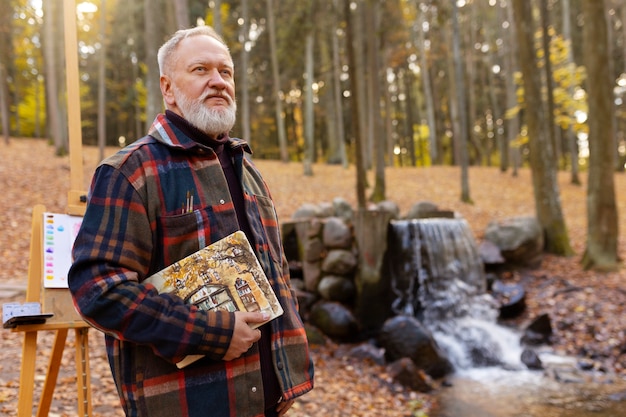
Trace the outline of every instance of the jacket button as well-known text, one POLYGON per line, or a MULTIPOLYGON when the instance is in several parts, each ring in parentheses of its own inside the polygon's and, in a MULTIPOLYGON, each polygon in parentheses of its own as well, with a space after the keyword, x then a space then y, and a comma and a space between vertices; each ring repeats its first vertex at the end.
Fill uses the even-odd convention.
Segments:
POLYGON ((278 362, 277 365, 278 370, 283 370, 283 366, 282 362, 278 362))
POLYGON ((220 199, 219 203, 220 201, 220 204, 224 204, 225 202, 225 200, 224 199, 220 199))
POLYGON ((252 387, 251 390, 254 394, 255 393, 257 392, 257 388, 256 387, 252 387))

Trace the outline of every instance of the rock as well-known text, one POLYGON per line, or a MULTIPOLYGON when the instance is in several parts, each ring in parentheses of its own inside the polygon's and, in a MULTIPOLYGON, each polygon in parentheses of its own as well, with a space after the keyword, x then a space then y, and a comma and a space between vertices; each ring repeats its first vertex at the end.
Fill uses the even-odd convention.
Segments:
POLYGON ((493 282, 491 290, 493 297, 498 301, 499 305, 500 318, 507 319, 517 317, 523 313, 526 308, 526 292, 521 284, 505 284, 499 280, 493 282))
POLYGON ((415 318, 410 316, 396 316, 386 321, 381 330, 379 336, 379 343, 385 350, 386 359, 391 362, 404 358, 410 358, 417 367, 424 370, 427 374, 434 378, 440 378, 453 371, 452 365, 439 348, 429 331, 415 318))
POLYGON ((325 259, 323 260, 321 268, 324 273, 339 275, 347 275, 353 273, 357 265, 357 260, 355 255, 350 251, 343 249, 334 249, 329 251, 325 259))
POLYGON ((531 322, 531 324, 527 326, 522 336, 521 341, 523 344, 530 345, 550 344, 553 333, 550 317, 546 314, 542 314, 531 322))
POLYGON ((352 301, 352 300, 356 293, 356 288, 354 282, 350 279, 342 276, 328 275, 322 278, 318 286, 317 291, 323 299, 330 301, 336 301, 346 303, 352 301))
POLYGON ((342 342, 349 342, 355 340, 358 334, 359 328, 358 323, 349 309, 337 302, 322 301, 317 303, 312 307, 310 315, 310 322, 322 331, 326 335, 334 340, 342 342))
POLYGON ((537 219, 533 217, 516 217, 492 222, 488 225, 484 234, 484 239, 496 245, 505 259, 507 263, 532 267, 538 267, 541 262, 544 245, 543 230, 537 219))
POLYGON ((395 202, 388 200, 384 200, 376 204, 375 209, 389 213, 391 215, 390 220, 400 219, 400 211, 399 206, 395 202))
POLYGON ((351 249, 353 242, 353 236, 352 231, 348 225, 343 220, 338 217, 328 217, 324 223, 322 235, 323 237, 323 245, 327 248, 333 249, 337 248, 342 249, 351 249))
POLYGON ((438 206, 434 203, 427 201, 423 201, 417 203, 413 205, 405 215, 403 219, 419 219, 429 217, 431 213, 435 212, 439 210, 438 206))
POLYGON ((525 364, 528 369, 539 370, 543 369, 543 365, 541 360, 535 351, 528 349, 523 349, 521 356, 521 362, 525 364))
POLYGON ((340 197, 335 197, 333 201, 334 216, 338 217, 342 219, 347 222, 352 222, 354 215, 354 211, 350 204, 344 199, 340 197))
POLYGON ((305 219, 317 217, 321 217, 320 216, 322 212, 319 206, 314 204, 309 203, 305 203, 299 207, 292 215, 292 219, 296 220, 301 219, 305 219))
POLYGON ((402 358, 388 365, 387 371, 394 381, 415 391, 426 393, 432 391, 434 388, 432 380, 424 371, 416 367, 412 360, 408 358, 402 358))
POLYGON ((349 355, 351 357, 362 360, 368 360, 376 364, 381 365, 385 365, 385 353, 383 348, 377 347, 369 343, 363 343, 358 345, 350 350, 349 355))
POLYGON ((502 255, 500 249, 496 244, 492 242, 487 240, 483 240, 479 245, 478 249, 481 258, 486 267, 492 265, 499 265, 504 264, 506 260, 502 255))

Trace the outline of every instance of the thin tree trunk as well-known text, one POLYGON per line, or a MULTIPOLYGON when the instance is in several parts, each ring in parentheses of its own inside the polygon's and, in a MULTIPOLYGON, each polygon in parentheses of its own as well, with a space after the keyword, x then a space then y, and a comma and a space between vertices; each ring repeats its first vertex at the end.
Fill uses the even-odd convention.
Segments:
POLYGON ((6 72, 3 64, 0 62, 0 119, 2 126, 2 133, 4 140, 5 145, 8 145, 10 142, 10 128, 8 102, 8 95, 6 85, 6 72))
POLYGON ((267 21, 270 43, 270 51, 272 67, 273 83, 275 106, 275 114, 281 161, 285 163, 289 162, 287 143, 280 90, 280 78, 279 73, 277 52, 275 28, 273 4, 273 0, 267 0, 267 21))
POLYGON ((428 129, 429 131, 429 148, 431 164, 440 164, 441 160, 438 151, 436 132, 435 107, 430 72, 430 66, 428 60, 428 53, 424 47, 425 43, 424 29, 425 17, 426 13, 423 9, 419 11, 419 26, 417 30, 418 35, 418 39, 422 84, 424 91, 425 105, 428 129))
POLYGON ((354 30, 353 23, 354 19, 350 8, 351 0, 344 0, 344 7, 346 23, 346 42, 349 61, 348 69, 350 82, 351 96, 351 113, 353 121, 356 167, 356 184, 357 204, 359 209, 363 211, 366 207, 365 186, 365 172, 362 148, 362 141, 360 129, 361 124, 359 118, 360 113, 359 108, 360 104, 359 97, 360 92, 358 87, 356 65, 357 61, 353 34, 354 30))
MULTIPOLYGON (((568 148, 571 168, 570 169, 570 182, 576 185, 580 185, 578 155, 578 148, 576 136, 571 126, 569 126, 565 133, 566 137, 566 141, 568 148)), ((562 4, 563 36, 565 40, 570 42, 570 46, 568 48, 568 54, 567 61, 570 65, 575 63, 572 50, 571 39, 570 1, 571 0, 562 0, 562 4)), ((573 87, 569 86, 569 93, 572 97, 574 93, 573 87)))
POLYGON ((460 37, 458 19, 458 13, 456 0, 451 0, 452 4, 453 46, 454 71, 456 98, 458 102, 459 118, 459 131, 457 132, 458 138, 456 142, 459 149, 459 164, 461 168, 461 201, 466 202, 471 202, 468 174, 467 133, 467 114, 465 110, 465 87, 463 77, 462 59, 460 49, 460 37))
POLYGON ((159 42, 157 26, 158 0, 144 0, 144 21, 145 39, 144 41, 147 67, 146 80, 146 86, 147 94, 145 115, 146 113, 145 124, 145 131, 149 129, 157 115, 162 109, 162 95, 160 89, 160 78, 159 69, 157 65, 157 51, 160 46, 159 42))
POLYGON ((249 52, 247 46, 249 39, 249 23, 248 0, 241 0, 242 18, 242 38, 243 46, 241 49, 241 63, 240 80, 237 89, 241 95, 241 99, 238 107, 241 111, 242 138, 249 142, 252 140, 251 135, 250 106, 248 80, 248 62, 249 52))
MULTIPOLYGON (((332 45, 332 55, 334 80, 333 81, 333 88, 337 126, 337 134, 338 150, 343 168, 348 168, 348 162, 345 143, 345 128, 343 118, 342 94, 340 82, 341 66, 339 50, 339 45, 337 31, 333 30, 331 35, 332 45)), ((334 7, 337 12, 339 12, 339 7, 338 0, 334 0, 334 7)), ((337 26, 338 24, 337 20, 335 20, 333 27, 337 26)))
POLYGON ((189 28, 190 26, 189 9, 188 4, 188 0, 174 0, 174 3, 176 19, 177 28, 182 29, 189 28))
POLYGON ((314 122, 313 99, 313 61, 314 35, 312 30, 306 35, 305 42, 305 72, 306 76, 305 81, 305 101, 304 105, 305 137, 304 174, 304 176, 313 176, 313 170, 312 166, 314 158, 315 149, 314 144, 314 122))
POLYGON ((58 75, 56 71, 57 67, 57 56, 55 50, 55 42, 58 38, 54 33, 56 9, 58 2, 42 2, 44 15, 43 22, 45 35, 43 40, 45 65, 47 110, 49 133, 57 151, 61 143, 63 135, 61 121, 61 116, 60 109, 58 105, 58 75))
POLYGON ((221 9, 222 1, 220 0, 213 0, 214 7, 213 12, 213 27, 216 32, 221 35, 223 34, 222 23, 222 16, 221 9))
POLYGON ((365 13, 366 17, 368 53, 368 71, 369 75, 368 82, 370 92, 368 101, 369 107, 370 121, 372 125, 372 131, 375 148, 375 180, 374 189, 372 194, 370 200, 374 202, 378 202, 385 199, 385 137, 383 133, 381 110, 381 99, 379 69, 378 14, 378 0, 368 0, 365 13))
POLYGON ((100 9, 100 30, 99 34, 101 47, 100 50, 100 59, 98 63, 98 119, 97 123, 99 155, 100 160, 104 159, 106 140, 106 80, 105 76, 106 58, 106 0, 101 0, 100 9))

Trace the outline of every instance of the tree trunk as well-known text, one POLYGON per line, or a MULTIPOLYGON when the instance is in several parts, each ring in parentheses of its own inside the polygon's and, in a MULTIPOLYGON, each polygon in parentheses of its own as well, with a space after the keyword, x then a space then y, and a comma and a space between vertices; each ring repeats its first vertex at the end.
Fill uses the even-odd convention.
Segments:
POLYGON ((247 45, 249 41, 249 23, 248 0, 241 0, 242 18, 242 23, 241 27, 243 44, 241 50, 241 69, 239 73, 240 79, 238 83, 237 91, 241 96, 238 106, 241 112, 241 120, 242 138, 251 143, 251 136, 250 105, 248 79, 248 63, 249 53, 247 45))
POLYGON ((468 174, 467 134, 467 114, 465 104, 465 87, 463 77, 463 69, 462 58, 460 50, 460 37, 458 19, 458 13, 456 0, 452 0, 453 50, 455 87, 456 93, 457 106, 459 115, 459 129, 454 135, 458 137, 456 142, 458 146, 459 164, 461 168, 461 201, 466 202, 471 202, 468 174))
POLYGON ((218 34, 223 35, 222 22, 222 18, 221 9, 222 1, 220 0, 214 0, 213 5, 214 3, 213 16, 213 25, 212 25, 214 29, 218 34))
POLYGON ((360 106, 359 96, 360 92, 358 87, 357 76, 356 55, 353 32, 354 32, 353 23, 353 18, 350 6, 352 0, 344 0, 344 7, 346 23, 346 41, 348 57, 349 62, 348 66, 351 94, 351 112, 353 123, 355 149, 356 169, 356 184, 357 204, 359 209, 366 209, 365 186, 365 171, 363 158, 361 130, 360 115, 359 105, 360 106))
POLYGON ((273 4, 273 0, 267 0, 267 24, 269 33, 271 62, 272 64, 273 86, 275 105, 275 114, 277 131, 280 151, 281 161, 285 163, 289 162, 287 143, 283 113, 281 96, 280 81, 277 52, 275 28, 273 4))
MULTIPOLYGON (((571 175, 570 180, 572 184, 578 185, 582 184, 579 177, 578 151, 577 138, 571 126, 565 131, 567 145, 569 153, 571 167, 570 168, 571 175)), ((571 39, 570 0, 562 0, 563 28, 563 38, 571 43, 571 39)), ((575 63, 571 44, 568 49, 568 56, 567 61, 570 65, 575 63)), ((569 95, 573 97, 574 91, 573 86, 569 86, 569 95)))
POLYGON ((379 202, 385 199, 385 137, 383 133, 381 110, 381 99, 379 70, 378 11, 378 0, 368 0, 365 9, 367 31, 368 57, 368 71, 369 75, 368 82, 370 92, 368 101, 370 118, 375 149, 375 180, 374 189, 372 194, 370 200, 374 202, 379 202))
POLYGON ((588 117, 589 129, 589 168, 587 193, 588 227, 587 244, 583 260, 584 269, 615 270, 618 265, 617 245, 618 239, 618 214, 616 205, 613 166, 614 147, 613 126, 613 107, 610 68, 608 63, 610 59, 605 14, 604 2, 595 0, 584 0, 582 4, 585 20, 583 31, 585 64, 587 69, 587 80, 589 113, 588 117))
POLYGON ((158 0, 144 0, 144 26, 145 34, 144 41, 146 65, 147 70, 146 77, 146 87, 147 93, 145 115, 145 131, 149 129, 157 115, 162 110, 163 102, 160 86, 160 75, 157 63, 157 52, 160 45, 157 28, 158 22, 157 16, 158 14, 158 0))
POLYGON ((306 34, 305 45, 305 86, 304 90, 305 95, 304 112, 305 132, 304 173, 305 176, 313 176, 313 171, 312 165, 313 163, 315 150, 314 143, 314 122, 313 99, 313 63, 314 41, 314 35, 312 29, 306 34))
POLYGON ((530 153, 529 157, 532 174, 535 203, 538 220, 544 230, 545 240, 545 251, 559 255, 571 255, 573 252, 571 248, 560 204, 559 188, 557 184, 554 154, 551 142, 546 136, 548 125, 541 97, 541 88, 540 75, 537 70, 533 40, 533 32, 532 22, 528 17, 532 16, 531 5, 527 0, 513 0, 514 14, 524 90, 525 114, 528 127, 528 132, 530 153))
POLYGON ((6 86, 6 72, 3 64, 0 62, 0 122, 2 126, 2 133, 5 145, 8 145, 10 142, 10 124, 9 120, 8 99, 8 94, 6 86))
POLYGON ((174 3, 176 19, 177 29, 185 29, 190 27, 189 9, 188 4, 188 0, 174 0, 174 3))
MULTIPOLYGON (((337 122, 336 133, 339 157, 343 168, 348 168, 348 162, 345 144, 345 130, 343 118, 343 114, 341 80, 341 64, 339 50, 339 45, 337 33, 338 19, 334 18, 333 30, 331 35, 332 45, 332 64, 334 77, 333 84, 333 93, 335 105, 335 114, 337 122)), ((332 14, 335 16, 339 13, 339 9, 338 0, 334 0, 334 8, 337 13, 332 14)))
POLYGON ((103 160, 105 155, 106 137, 106 74, 105 70, 106 66, 106 12, 106 0, 101 0, 100 9, 100 23, 99 34, 101 47, 100 50, 100 59, 98 63, 98 70, 99 74, 98 79, 98 114, 97 127, 99 155, 100 160, 103 160))
POLYGON ((417 48, 419 52, 422 83, 424 91, 425 104, 429 137, 429 151, 432 164, 439 164, 442 162, 438 150, 436 131, 435 108, 431 80, 427 51, 425 47, 424 27, 426 11, 422 10, 417 13, 419 13, 418 42, 419 47, 417 48))
POLYGON ((64 39, 55 35, 54 28, 60 26, 56 24, 55 18, 58 14, 58 6, 61 2, 42 2, 44 15, 43 22, 44 28, 44 37, 43 42, 44 52, 46 84, 47 116, 49 131, 49 135, 55 146, 57 153, 61 151, 63 136, 61 117, 62 118, 61 110, 58 104, 59 90, 57 69, 59 65, 57 61, 57 56, 55 42, 58 39, 64 39))
MULTIPOLYGON (((508 47, 508 51, 505 58, 506 96, 506 103, 507 112, 511 112, 518 106, 517 99, 515 80, 514 76, 517 68, 517 62, 518 46, 516 42, 516 33, 515 24, 512 7, 507 7, 507 19, 510 23, 506 36, 508 47)), ((502 148, 502 152, 507 152, 511 158, 512 168, 512 174, 514 177, 518 175, 518 169, 521 163, 520 145, 510 146, 515 143, 520 129, 520 119, 519 112, 515 110, 514 114, 507 115, 506 132, 506 142, 502 148)), ((508 164, 501 164, 501 171, 504 172, 508 168, 508 164)))
POLYGON ((554 152, 555 161, 559 161, 561 153, 559 147, 560 141, 557 140, 556 124, 554 122, 554 111, 555 107, 554 102, 554 87, 550 47, 549 22, 549 14, 547 4, 547 0, 540 0, 540 8, 542 32, 542 45, 544 52, 544 61, 547 103, 546 102, 547 114, 546 120, 548 128, 547 130, 554 152))

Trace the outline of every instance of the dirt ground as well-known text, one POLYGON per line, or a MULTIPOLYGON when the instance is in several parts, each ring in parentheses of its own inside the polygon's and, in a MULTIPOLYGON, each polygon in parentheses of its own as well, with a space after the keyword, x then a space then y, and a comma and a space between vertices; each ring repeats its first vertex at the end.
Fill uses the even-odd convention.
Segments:
MULTIPOLYGON (((540 268, 532 271, 517 271, 502 277, 507 281, 524 283, 528 292, 527 309, 519 321, 523 323, 543 313, 550 314, 556 332, 555 351, 587 358, 595 368, 626 376, 626 314, 626 271, 599 273, 581 270, 580 259, 585 247, 586 231, 585 187, 569 184, 569 173, 560 173, 559 180, 562 206, 575 256, 565 258, 546 256, 540 268)), ((70 163, 68 157, 55 157, 52 149, 44 140, 14 139, 4 148, 0 168, 0 222, 0 252, 5 266, 0 271, 0 303, 23 300, 27 276, 32 206, 45 203, 47 211, 64 212, 67 205, 67 193, 70 182, 70 163)), ((478 242, 489 222, 507 217, 534 215, 534 206, 530 172, 522 169, 516 178, 495 168, 471 168, 469 172, 472 204, 460 203, 460 169, 453 167, 387 169, 386 175, 387 198, 397 203, 404 214, 416 201, 433 201, 442 209, 455 211, 467 220, 478 242)), ((296 403, 289 415, 293 417, 318 416, 409 416, 432 406, 433 397, 409 392, 390 382, 384 368, 367 362, 358 362, 336 354, 342 348, 332 344, 313 347, 316 366, 316 388, 296 403)), ((303 176, 303 165, 296 163, 285 164, 275 161, 256 161, 272 191, 281 220, 287 220, 302 203, 317 203, 341 197, 356 205, 354 169, 314 164, 314 176, 303 176)), ((100 333, 92 330, 89 334, 93 416, 121 416, 114 386, 111 380, 100 333)), ((2 330, 0 360, 0 415, 16 416, 23 334, 2 330)), ((74 368, 74 337, 70 331, 50 416, 75 416, 76 391, 74 368)), ((39 338, 36 379, 33 384, 36 401, 41 390, 54 334, 41 331, 39 338)), ((625 174, 615 174, 622 235, 626 229, 626 196, 618 191, 626 189, 625 174)), ((83 181, 85 190, 99 157, 97 148, 84 148, 83 181)), ((626 254, 626 240, 622 237, 619 242, 620 255, 626 254)))

